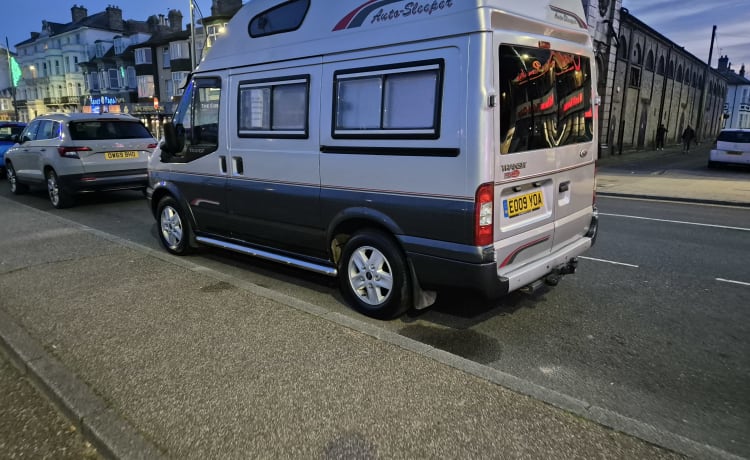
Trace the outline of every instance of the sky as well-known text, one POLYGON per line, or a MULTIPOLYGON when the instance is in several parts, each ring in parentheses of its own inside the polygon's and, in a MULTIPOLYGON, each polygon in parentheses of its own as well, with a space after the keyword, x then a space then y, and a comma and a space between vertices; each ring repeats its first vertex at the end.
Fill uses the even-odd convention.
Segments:
MULTIPOLYGON (((71 22, 71 7, 75 5, 81 5, 85 7, 90 15, 104 11, 110 5, 115 5, 123 11, 123 19, 130 19, 144 21, 151 15, 167 14, 169 10, 174 9, 180 10, 183 15, 183 28, 189 24, 190 18, 190 0, 0 0, 2 11, 0 15, 0 35, 1 45, 4 49, 7 36, 11 51, 15 52, 15 45, 30 38, 30 32, 40 32, 42 27, 42 20, 66 24, 71 22)), ((196 19, 200 18, 198 9, 207 17, 211 15, 212 0, 194 0, 197 7, 195 13, 196 19)))
POLYGON ((746 69, 750 74, 750 1, 746 0, 623 0, 623 8, 627 8, 632 15, 667 37, 701 60, 707 62, 711 45, 712 27, 716 25, 717 29, 711 66, 717 68, 719 56, 728 55, 732 70, 739 72, 741 65, 745 64, 746 69))
MULTIPOLYGON (((705 63, 708 59, 713 24, 717 26, 717 34, 711 65, 716 68, 719 55, 728 55, 733 69, 738 71, 743 62, 750 72, 750 2, 746 0, 623 0, 623 5, 633 15, 687 50, 705 63)), ((43 19, 54 22, 67 23, 71 21, 70 9, 74 4, 86 7, 90 15, 105 10, 111 3, 122 8, 124 19, 144 20, 152 14, 166 14, 171 9, 179 9, 183 14, 183 27, 189 23, 189 0, 1 0, 3 13, 0 17, 0 39, 4 48, 6 35, 13 51, 16 44, 29 38, 32 31, 39 33, 43 19)), ((194 0, 204 16, 210 16, 212 0, 194 0)))

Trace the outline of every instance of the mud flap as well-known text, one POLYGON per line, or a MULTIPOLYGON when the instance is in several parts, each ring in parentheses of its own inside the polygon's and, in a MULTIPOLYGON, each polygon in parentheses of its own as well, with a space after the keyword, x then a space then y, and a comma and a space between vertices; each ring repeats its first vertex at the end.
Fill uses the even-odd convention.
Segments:
POLYGON ((408 264, 410 272, 412 284, 412 288, 413 308, 416 310, 422 310, 429 307, 435 303, 437 295, 436 291, 431 291, 423 290, 420 285, 414 268, 410 260, 408 264))

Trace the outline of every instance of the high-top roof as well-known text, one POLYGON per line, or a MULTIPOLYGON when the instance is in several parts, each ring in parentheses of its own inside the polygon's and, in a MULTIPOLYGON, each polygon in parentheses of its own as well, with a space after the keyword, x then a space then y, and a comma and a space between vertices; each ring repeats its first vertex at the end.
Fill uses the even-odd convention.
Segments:
POLYGON ((233 67, 255 62, 270 62, 429 39, 500 28, 509 29, 528 34, 530 30, 539 35, 559 36, 585 44, 590 39, 581 1, 577 0, 373 0, 357 0, 353 2, 335 2, 300 0, 289 2, 285 0, 254 0, 245 4, 230 21, 224 35, 219 38, 199 67, 198 71, 233 67), (501 25, 492 24, 500 16, 501 25), (557 27, 548 27, 551 22, 557 27))

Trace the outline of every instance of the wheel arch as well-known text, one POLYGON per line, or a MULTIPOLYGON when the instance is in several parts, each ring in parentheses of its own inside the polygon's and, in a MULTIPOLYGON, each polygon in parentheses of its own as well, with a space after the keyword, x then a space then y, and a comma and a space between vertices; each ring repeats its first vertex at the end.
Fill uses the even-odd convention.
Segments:
POLYGON ((327 232, 327 240, 332 261, 338 266, 343 247, 351 236, 358 231, 366 228, 380 231, 393 239, 395 243, 406 259, 406 253, 397 235, 404 233, 398 224, 386 214, 370 208, 360 207, 356 207, 343 210, 332 219, 327 232))

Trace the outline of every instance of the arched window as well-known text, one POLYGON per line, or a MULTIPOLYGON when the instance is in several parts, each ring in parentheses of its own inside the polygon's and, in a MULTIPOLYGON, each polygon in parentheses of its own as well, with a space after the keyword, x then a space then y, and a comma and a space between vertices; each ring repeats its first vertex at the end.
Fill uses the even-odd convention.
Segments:
POLYGON ((692 85, 695 89, 697 86, 698 80, 696 72, 693 72, 692 81, 692 85))
POLYGON ((678 66, 677 73, 675 79, 678 82, 682 82, 683 76, 683 68, 681 64, 678 66))
POLYGON ((640 44, 636 43, 634 47, 633 48, 633 52, 631 57, 632 61, 631 61, 633 64, 640 65, 642 64, 642 53, 640 44))
POLYGON ((663 56, 662 55, 659 59, 657 69, 657 74, 660 75, 664 75, 665 71, 665 60, 663 56))
POLYGON ((674 78, 674 71, 675 67, 674 65, 674 61, 670 61, 669 64, 667 76, 669 78, 674 78))
POLYGON ((619 39, 618 56, 616 56, 620 59, 627 60, 628 58, 628 48, 626 40, 624 36, 621 36, 619 39))
POLYGON ((649 50, 646 60, 646 65, 645 63, 646 70, 653 71, 654 69, 654 55, 652 50, 649 50))
POLYGON ((689 85, 691 81, 691 73, 690 69, 686 69, 685 74, 685 78, 684 83, 687 85, 689 85))

